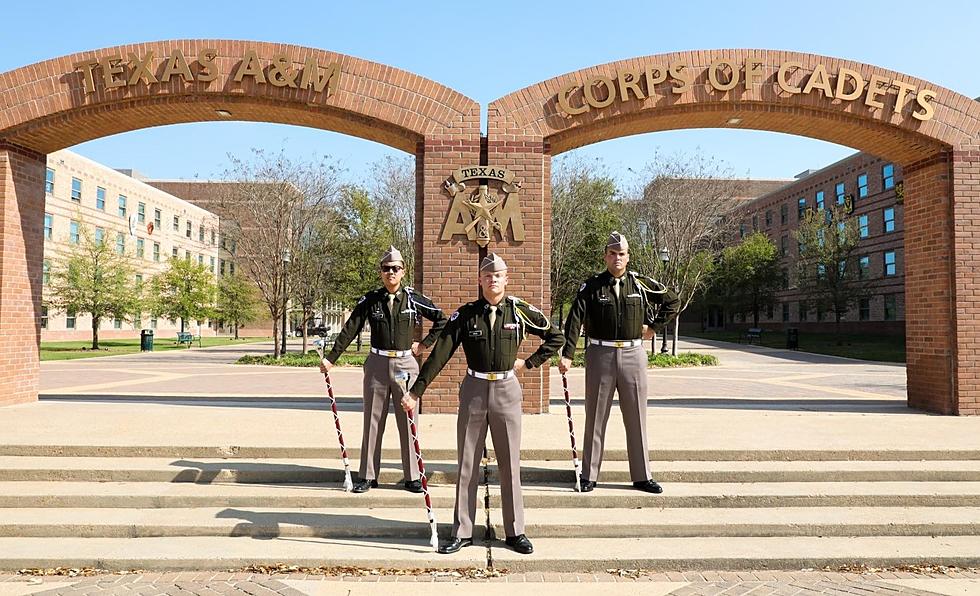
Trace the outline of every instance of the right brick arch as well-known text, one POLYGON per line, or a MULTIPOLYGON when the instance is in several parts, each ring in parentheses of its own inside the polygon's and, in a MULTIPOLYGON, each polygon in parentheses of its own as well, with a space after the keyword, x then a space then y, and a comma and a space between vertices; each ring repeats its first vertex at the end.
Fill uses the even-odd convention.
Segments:
POLYGON ((539 271, 536 264, 550 262, 550 164, 552 156, 592 143, 640 133, 689 128, 740 128, 787 133, 825 140, 877 155, 901 165, 905 184, 905 254, 908 403, 912 407, 943 414, 980 415, 980 277, 980 102, 915 77, 837 58, 772 50, 745 49, 683 52, 649 56, 594 66, 538 83, 493 101, 488 108, 487 163, 503 165, 524 177, 525 212, 541 212, 538 227, 519 248, 523 269, 545 305, 550 301, 546 271, 539 271))

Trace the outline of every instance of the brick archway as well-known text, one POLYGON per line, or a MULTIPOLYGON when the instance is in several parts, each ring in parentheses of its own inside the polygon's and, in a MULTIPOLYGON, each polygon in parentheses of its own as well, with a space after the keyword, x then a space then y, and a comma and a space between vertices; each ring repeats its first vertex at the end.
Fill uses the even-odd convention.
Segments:
MULTIPOLYGON (((154 126, 190 122, 242 120, 291 124, 336 131, 378 142, 416 155, 417 197, 438 194, 447 174, 461 163, 479 163, 480 111, 478 103, 447 87, 408 72, 333 52, 283 44, 221 40, 175 40, 120 46, 61 57, 0 74, 0 355, 0 405, 37 400, 38 389, 45 162, 47 153, 99 137, 154 126)), ((445 270, 445 259, 475 262, 475 251, 462 241, 442 247, 436 259, 437 226, 419 226, 417 282, 441 303, 455 308, 458 285, 427 283, 436 271, 445 270)), ((441 382, 432 389, 432 410, 456 408, 450 382, 441 382)), ((417 201, 418 221, 441 221, 443 213, 427 214, 425 202, 417 201)))
MULTIPOLYGON (((976 294, 980 248, 973 238, 980 229, 980 102, 907 75, 841 59, 790 52, 744 49, 682 52, 637 58, 591 67, 538 83, 491 102, 488 112, 488 164, 505 164, 525 176, 526 197, 545 210, 550 203, 550 157, 591 143, 639 133, 688 128, 742 128, 788 133, 834 142, 884 157, 901 165, 905 176, 905 236, 908 399, 910 406, 947 414, 980 415, 980 354, 975 347, 980 337, 980 299, 976 294), (857 73, 865 87, 858 90, 852 73, 857 73), (900 94, 904 105, 895 110, 900 94), (732 85, 733 70, 740 81, 732 85)), ((529 245, 502 248, 504 255, 522 253, 531 276, 542 275, 543 302, 548 303, 547 275, 534 264, 550 255, 548 217, 542 218, 540 251, 531 251, 529 245)))

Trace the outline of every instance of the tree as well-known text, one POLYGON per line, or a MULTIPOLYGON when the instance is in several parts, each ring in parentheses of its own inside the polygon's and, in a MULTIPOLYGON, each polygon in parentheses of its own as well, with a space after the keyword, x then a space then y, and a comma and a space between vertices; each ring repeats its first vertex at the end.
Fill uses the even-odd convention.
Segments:
POLYGON ((405 262, 406 271, 403 281, 405 285, 411 285, 414 274, 415 252, 415 216, 416 200, 415 167, 414 159, 408 156, 400 158, 387 156, 372 166, 372 183, 369 189, 372 198, 382 219, 387 219, 391 230, 391 243, 401 251, 405 262))
MULTIPOLYGON (((325 218, 340 194, 340 170, 327 156, 306 161, 287 158, 284 150, 271 155, 254 148, 249 159, 229 156, 231 163, 224 177, 233 183, 220 186, 222 211, 232 215, 224 220, 227 225, 227 234, 236 248, 235 258, 249 279, 255 284, 272 320, 274 337, 279 338, 280 323, 287 305, 288 288, 283 283, 287 269, 284 256, 299 254, 301 240, 316 221, 325 218)), ((280 343, 274 341, 273 354, 278 358, 280 354, 280 343)))
POLYGON ((331 272, 344 266, 332 252, 332 240, 337 234, 337 217, 320 219, 307 231, 300 243, 298 252, 293 256, 289 269, 291 297, 301 309, 301 326, 303 341, 302 352, 307 352, 307 324, 313 317, 317 307, 322 306, 331 297, 330 278, 331 272))
POLYGON ((348 301, 378 287, 378 259, 395 240, 392 222, 378 207, 365 190, 355 186, 344 187, 339 207, 339 216, 335 233, 329 249, 340 265, 332 268, 330 275, 331 298, 342 301, 348 301))
POLYGON ((557 163, 552 176, 551 285, 551 301, 552 313, 559 313, 560 320, 564 305, 571 301, 583 280, 596 271, 603 268, 602 260, 603 250, 609 234, 619 226, 618 209, 615 199, 617 189, 614 181, 598 163, 572 158, 565 158, 557 163))
POLYGON ((797 265, 797 282, 801 293, 808 296, 809 304, 815 306, 819 312, 832 311, 835 319, 835 333, 840 343, 841 319, 860 299, 868 296, 869 284, 867 277, 861 269, 856 253, 860 237, 857 221, 848 217, 848 209, 844 206, 835 206, 830 209, 811 210, 806 213, 797 230, 796 234, 800 249, 797 265))
POLYGON ((200 321, 214 316, 215 311, 216 291, 213 273, 204 265, 195 263, 190 260, 171 257, 168 261, 168 268, 152 278, 152 311, 156 317, 162 316, 172 320, 181 319, 180 331, 184 332, 188 321, 192 319, 200 321))
POLYGON ((644 170, 637 188, 623 206, 622 230, 630 241, 631 266, 641 272, 650 274, 669 286, 677 289, 683 312, 706 284, 715 265, 715 257, 720 251, 724 240, 735 223, 727 217, 737 203, 735 199, 744 194, 745 181, 734 178, 731 171, 718 162, 699 153, 688 155, 677 154, 669 156, 657 154, 644 170), (665 264, 660 259, 660 250, 667 248, 669 259, 665 264))
POLYGON ((779 258, 776 246, 765 233, 755 232, 746 237, 737 245, 726 247, 722 252, 719 266, 714 277, 714 286, 716 293, 724 299, 733 312, 751 313, 754 327, 759 326, 759 314, 762 309, 775 303, 776 292, 781 286, 781 272, 779 268, 779 258))
POLYGON ((134 313, 139 311, 139 294, 135 279, 135 270, 127 254, 117 252, 116 248, 95 239, 88 228, 83 225, 79 231, 79 244, 68 244, 71 248, 64 258, 56 263, 52 273, 49 302, 51 306, 69 313, 90 314, 92 322, 92 349, 99 349, 99 330, 102 320, 110 317, 125 320, 132 319, 134 313))
POLYGON ((217 303, 215 313, 215 317, 219 320, 232 324, 235 332, 235 339, 239 339, 239 327, 257 318, 255 291, 254 287, 247 278, 237 272, 220 277, 217 289, 217 303))

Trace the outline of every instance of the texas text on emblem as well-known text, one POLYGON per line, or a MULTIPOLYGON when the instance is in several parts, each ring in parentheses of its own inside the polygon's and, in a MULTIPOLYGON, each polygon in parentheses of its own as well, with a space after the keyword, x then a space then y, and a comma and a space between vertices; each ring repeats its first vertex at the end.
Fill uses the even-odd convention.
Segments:
POLYGON ((514 173, 502 168, 487 166, 471 166, 456 170, 444 186, 452 198, 452 203, 442 235, 441 240, 450 240, 454 235, 463 234, 483 248, 488 245, 495 230, 504 238, 507 230, 511 229, 511 239, 515 241, 524 241, 524 229, 522 216, 516 194, 521 189, 521 182, 514 182, 514 173), (504 193, 503 198, 498 198, 497 192, 491 192, 489 181, 499 182, 504 193), (482 181, 475 190, 469 191, 465 182, 474 179, 482 181))

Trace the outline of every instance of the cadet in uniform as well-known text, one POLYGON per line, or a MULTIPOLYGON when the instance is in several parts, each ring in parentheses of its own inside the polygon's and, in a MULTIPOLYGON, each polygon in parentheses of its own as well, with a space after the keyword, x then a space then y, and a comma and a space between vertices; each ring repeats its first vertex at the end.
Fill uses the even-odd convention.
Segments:
MULTIPOLYGON (((389 406, 389 397, 401 401, 405 389, 393 378, 398 371, 408 371, 415 377, 420 367, 414 357, 420 353, 419 342, 413 342, 414 325, 420 325, 422 317, 434 322, 430 332, 421 343, 427 348, 433 344, 446 324, 445 315, 431 300, 409 287, 401 288, 401 281, 404 276, 404 262, 400 252, 393 246, 381 257, 380 274, 384 287, 371 291, 360 298, 330 352, 321 363, 321 371, 327 373, 343 352, 360 332, 366 321, 371 325, 371 349, 363 367, 364 375, 363 381, 364 419, 359 474, 352 492, 362 493, 378 486, 377 479, 380 466, 382 439, 389 406)), ((396 405, 395 415, 400 437, 402 465, 405 476, 405 489, 417 493, 423 492, 409 432, 407 413, 396 405)), ((418 424, 417 413, 412 412, 413 417, 418 424)))
POLYGON ((524 555, 534 551, 524 532, 523 503, 520 480, 520 460, 522 393, 516 374, 518 370, 538 368, 563 345, 563 335, 540 310, 518 298, 503 294, 507 283, 507 266, 500 257, 492 253, 481 261, 479 281, 484 298, 463 305, 453 315, 422 368, 420 375, 403 401, 403 407, 412 411, 428 385, 442 369, 461 343, 465 353, 468 369, 460 388, 457 426, 458 474, 452 539, 439 547, 440 554, 452 553, 472 544, 472 534, 476 510, 479 469, 488 426, 498 462, 506 544, 524 555), (545 340, 527 360, 517 359, 518 347, 529 332, 545 340))
POLYGON ((628 242, 621 234, 613 231, 608 240, 604 255, 607 271, 593 276, 581 285, 566 321, 565 334, 566 340, 559 366, 560 372, 568 372, 584 322, 586 339, 586 412, 581 489, 585 493, 594 490, 602 461, 604 438, 614 392, 618 391, 620 406, 626 431, 631 481, 637 489, 653 493, 662 493, 662 488, 650 477, 646 430, 647 396, 647 354, 642 345, 643 327, 648 326, 660 331, 677 315, 679 304, 676 294, 657 281, 626 269, 629 259, 628 242))

